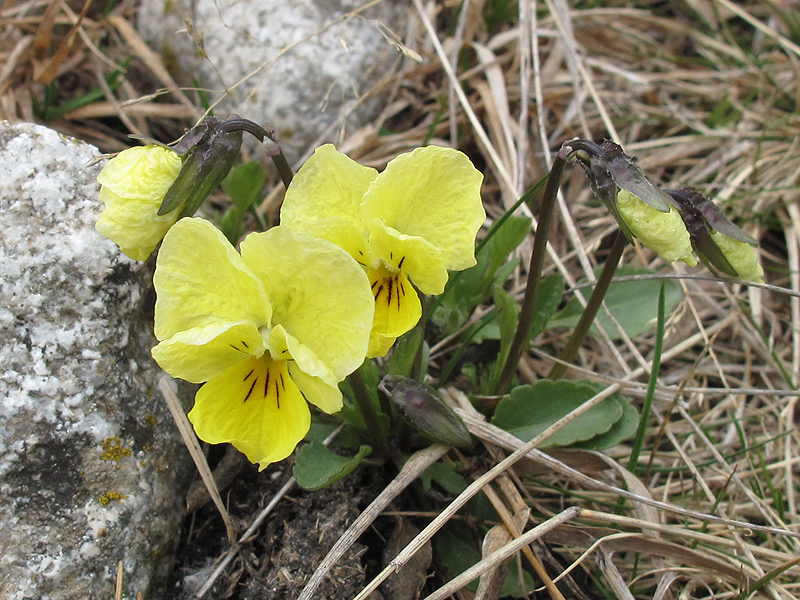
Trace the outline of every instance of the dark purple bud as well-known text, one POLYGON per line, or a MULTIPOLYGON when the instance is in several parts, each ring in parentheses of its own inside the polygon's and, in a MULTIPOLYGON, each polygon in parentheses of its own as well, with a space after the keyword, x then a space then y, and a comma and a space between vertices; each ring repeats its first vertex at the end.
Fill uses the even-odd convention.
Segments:
POLYGON ((669 199, 664 192, 651 184, 633 159, 624 153, 619 145, 606 139, 601 145, 585 140, 573 140, 567 143, 573 150, 578 161, 585 170, 597 197, 608 205, 613 204, 620 189, 628 192, 643 202, 661 212, 669 212, 670 208, 669 199))
POLYGON ((394 375, 386 375, 378 388, 389 396, 403 417, 409 421, 416 428, 435 441, 445 445, 463 448, 468 448, 473 445, 472 438, 462 421, 444 401, 436 390, 429 386, 412 379, 394 375))

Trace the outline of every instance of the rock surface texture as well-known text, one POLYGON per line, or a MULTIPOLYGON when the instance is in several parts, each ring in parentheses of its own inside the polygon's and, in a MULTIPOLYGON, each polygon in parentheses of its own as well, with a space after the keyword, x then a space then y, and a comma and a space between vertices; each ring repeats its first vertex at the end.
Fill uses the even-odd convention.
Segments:
POLYGON ((96 177, 100 167, 89 163, 99 155, 97 149, 34 124, 11 125, 0 122, 0 208, 4 226, 0 239, 0 574, 0 599, 113 599, 118 563, 124 564, 123 587, 127 598, 141 591, 148 600, 158 599, 171 563, 182 514, 181 490, 188 473, 188 456, 156 386, 160 371, 150 357, 150 317, 146 314, 149 267, 126 259, 111 242, 101 237, 92 227, 100 210, 96 177))
POLYGON ((382 96, 368 94, 379 81, 391 73, 402 56, 387 40, 388 31, 403 34, 408 4, 387 0, 362 11, 364 0, 298 0, 290 2, 265 2, 261 0, 143 0, 139 21, 140 33, 161 56, 180 84, 192 86, 195 77, 202 86, 212 89, 211 100, 223 99, 215 109, 218 114, 236 113, 257 122, 273 124, 289 161, 294 162, 316 142, 337 142, 344 127, 350 132, 374 119, 382 108, 382 96), (194 39, 187 29, 186 20, 191 24, 194 39))

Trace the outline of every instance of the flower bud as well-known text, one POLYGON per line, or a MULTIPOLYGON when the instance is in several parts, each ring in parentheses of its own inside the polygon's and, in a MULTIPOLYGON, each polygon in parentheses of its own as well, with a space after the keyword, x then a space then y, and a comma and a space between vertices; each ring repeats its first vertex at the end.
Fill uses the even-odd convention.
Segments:
POLYGON ((608 140, 601 145, 585 140, 573 140, 568 143, 579 163, 584 169, 596 195, 607 207, 628 239, 638 238, 643 245, 657 252, 661 257, 670 262, 681 259, 691 267, 698 263, 693 255, 688 232, 676 210, 672 207, 670 197, 663 191, 653 186, 632 159, 623 152, 620 146, 608 140))
POLYGON ((473 444, 471 436, 462 421, 444 401, 436 390, 415 380, 393 375, 386 375, 378 388, 388 395, 400 412, 409 422, 423 433, 438 443, 463 448, 469 448, 473 444))
POLYGON ((177 210, 161 215, 157 212, 163 199, 179 174, 182 164, 181 157, 171 149, 157 144, 130 148, 120 153, 108 162, 96 179, 101 185, 99 199, 106 205, 95 226, 100 233, 117 244, 125 255, 135 260, 145 261, 178 218, 177 210))
POLYGON ((763 270, 753 249, 759 242, 733 224, 715 203, 693 188, 683 188, 679 190, 667 190, 668 195, 674 200, 689 233, 692 245, 700 258, 713 273, 720 272, 728 276, 755 282, 763 282, 763 270))

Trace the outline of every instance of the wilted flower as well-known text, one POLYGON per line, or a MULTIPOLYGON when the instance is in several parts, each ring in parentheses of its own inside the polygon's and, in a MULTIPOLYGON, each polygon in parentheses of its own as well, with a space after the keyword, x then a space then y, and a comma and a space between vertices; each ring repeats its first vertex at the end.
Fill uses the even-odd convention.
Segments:
POLYGON ((147 145, 125 150, 109 161, 96 179, 102 185, 99 198, 106 205, 95 226, 102 235, 114 241, 125 255, 135 260, 143 261, 147 259, 168 230, 178 218, 180 212, 177 208, 160 216, 158 212, 167 192, 175 181, 181 169, 182 163, 181 157, 171 149, 156 145, 147 145))
POLYGON ((230 442, 261 468, 288 456, 307 433, 311 416, 306 400, 328 413, 340 410, 343 401, 337 384, 364 361, 375 306, 366 275, 347 253, 332 243, 281 227, 245 237, 239 254, 213 225, 203 219, 185 218, 175 224, 165 236, 158 258, 154 279, 157 296, 155 311, 155 335, 160 342, 152 351, 155 361, 171 375, 195 383, 208 382, 199 389, 189 417, 199 438, 210 443, 230 442))
POLYGON ((678 212, 672 205, 670 197, 663 191, 654 187, 631 158, 624 154, 620 146, 607 140, 600 145, 584 140, 572 140, 566 144, 574 151, 579 163, 584 169, 598 198, 603 201, 615 218, 628 239, 638 238, 643 245, 655 251, 667 261, 683 260, 687 265, 694 266, 698 263, 693 255, 689 235, 678 212))
POLYGON ((741 279, 756 282, 762 282, 764 273, 753 248, 759 243, 752 237, 733 224, 715 203, 693 188, 684 188, 679 190, 666 190, 676 203, 690 235, 692 244, 698 255, 710 270, 741 279))
POLYGON ((475 265, 474 247, 476 235, 485 217, 480 195, 482 176, 462 152, 442 147, 428 146, 403 154, 390 161, 382 173, 358 164, 328 144, 316 150, 295 176, 287 190, 281 213, 281 225, 332 241, 350 253, 367 271, 375 301, 375 314, 368 357, 385 355, 398 337, 412 328, 421 316, 421 303, 409 280, 424 294, 441 294, 448 279, 448 270, 462 270, 475 265))

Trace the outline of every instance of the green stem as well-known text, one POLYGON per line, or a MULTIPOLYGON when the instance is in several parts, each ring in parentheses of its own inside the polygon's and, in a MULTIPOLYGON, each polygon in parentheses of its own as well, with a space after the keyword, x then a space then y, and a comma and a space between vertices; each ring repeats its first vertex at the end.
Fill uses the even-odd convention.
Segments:
POLYGON ((662 354, 665 329, 665 284, 662 280, 659 297, 656 333, 651 370, 646 394, 644 398, 639 425, 634 440, 628 465, 628 471, 635 473, 649 419, 658 378, 662 354))
POLYGON ((551 369, 548 378, 552 380, 561 378, 565 372, 569 363, 574 360, 601 306, 617 268, 620 259, 626 245, 627 241, 622 231, 618 230, 601 273, 579 321, 573 331, 570 339, 559 357, 559 361, 551 369))
POLYGON ((292 169, 284 155, 281 149, 277 154, 271 157, 273 163, 277 169, 284 185, 287 189, 293 178, 293 173, 292 169))
POLYGON ((544 261, 553 213, 555 207, 562 174, 567 162, 565 149, 563 148, 556 156, 550 171, 540 209, 526 287, 517 328, 510 348, 509 353, 498 380, 496 394, 505 394, 510 390, 512 379, 521 358, 528 345, 530 329, 534 314, 535 302, 544 261))
POLYGON ((390 454, 386 433, 380 423, 377 412, 370 393, 359 370, 356 370, 348 376, 348 380, 361 413, 363 417, 369 433, 379 455, 384 458, 388 458, 390 454))

